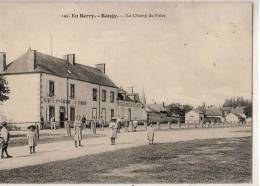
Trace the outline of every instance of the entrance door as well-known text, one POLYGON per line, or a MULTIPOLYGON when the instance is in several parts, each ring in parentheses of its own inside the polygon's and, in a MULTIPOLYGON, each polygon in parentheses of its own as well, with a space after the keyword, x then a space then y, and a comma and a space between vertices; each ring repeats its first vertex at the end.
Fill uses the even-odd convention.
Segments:
POLYGON ((70 121, 73 122, 75 121, 75 108, 74 107, 70 107, 70 121))
POLYGON ((53 106, 49 106, 49 121, 50 121, 52 116, 54 116, 55 119, 55 107, 53 106))
POLYGON ((114 118, 114 109, 111 109, 111 118, 110 119, 114 118))
POLYGON ((65 108, 66 107, 62 106, 60 108, 60 118, 59 116, 60 120, 60 127, 63 128, 64 128, 65 112, 65 108))

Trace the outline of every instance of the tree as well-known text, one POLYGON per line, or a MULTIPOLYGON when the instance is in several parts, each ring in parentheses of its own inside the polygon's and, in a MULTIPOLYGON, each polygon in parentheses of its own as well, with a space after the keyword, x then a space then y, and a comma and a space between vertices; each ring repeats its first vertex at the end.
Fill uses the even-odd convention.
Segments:
POLYGON ((9 95, 10 91, 8 87, 8 83, 3 76, 0 76, 0 102, 2 102, 8 100, 9 98, 8 93, 9 95))
POLYGON ((248 117, 252 117, 252 105, 248 105, 250 106, 247 106, 244 110, 246 116, 248 117))

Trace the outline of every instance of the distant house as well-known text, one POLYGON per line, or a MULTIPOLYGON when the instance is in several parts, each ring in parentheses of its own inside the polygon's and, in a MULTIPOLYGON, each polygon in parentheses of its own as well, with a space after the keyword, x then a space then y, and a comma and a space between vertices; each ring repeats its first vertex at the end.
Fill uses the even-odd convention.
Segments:
POLYGON ((145 110, 147 114, 147 120, 150 121, 158 121, 163 122, 168 120, 169 119, 168 115, 168 111, 167 110, 164 106, 163 104, 146 104, 145 110))
POLYGON ((205 120, 203 121, 208 122, 222 122, 226 119, 224 119, 224 114, 222 109, 220 108, 208 108, 207 110, 206 108, 205 115, 205 120))
POLYGON ((192 110, 186 113, 185 114, 185 123, 202 123, 204 120, 204 113, 198 110, 192 110))
POLYGON ((229 123, 234 123, 243 122, 241 123, 245 122, 246 117, 245 114, 241 113, 229 113, 226 117, 226 121, 229 123))
POLYGON ((225 116, 226 116, 230 113, 244 113, 245 107, 246 106, 238 106, 236 107, 223 107, 222 109, 225 116))

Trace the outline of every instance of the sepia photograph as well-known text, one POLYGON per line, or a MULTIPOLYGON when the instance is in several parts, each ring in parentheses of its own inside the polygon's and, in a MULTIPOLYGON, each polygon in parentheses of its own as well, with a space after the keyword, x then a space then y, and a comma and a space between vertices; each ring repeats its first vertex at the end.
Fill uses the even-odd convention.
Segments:
POLYGON ((14 2, 0 1, 0 148, 1 152, 0 165, 0 184, 83 184, 213 184, 256 185, 256 165, 255 156, 256 146, 253 146, 255 118, 253 106, 256 102, 254 87, 254 27, 254 3, 250 1, 144 1, 112 2, 84 1, 48 2, 14 2))

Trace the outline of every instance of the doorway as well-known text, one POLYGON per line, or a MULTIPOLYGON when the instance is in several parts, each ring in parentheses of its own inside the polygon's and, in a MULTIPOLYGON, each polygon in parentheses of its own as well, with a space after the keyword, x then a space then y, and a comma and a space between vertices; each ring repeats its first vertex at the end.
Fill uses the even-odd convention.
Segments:
POLYGON ((60 128, 64 128, 65 112, 65 108, 66 107, 62 106, 60 108, 60 117, 59 115, 60 121, 60 128))
POLYGON ((49 106, 49 121, 51 121, 51 117, 54 117, 55 119, 55 107, 53 106, 49 106))

